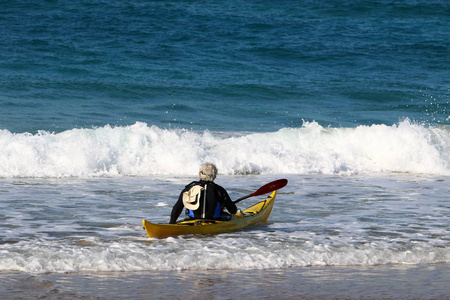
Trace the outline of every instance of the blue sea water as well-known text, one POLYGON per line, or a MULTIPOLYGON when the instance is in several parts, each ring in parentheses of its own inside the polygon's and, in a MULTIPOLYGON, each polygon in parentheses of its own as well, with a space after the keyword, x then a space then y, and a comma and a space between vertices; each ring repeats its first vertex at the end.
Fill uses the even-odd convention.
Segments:
MULTIPOLYGON (((91 274, 98 284, 104 273, 124 272, 130 281, 136 272, 162 272, 158 282, 167 276, 173 280, 181 269, 198 278, 197 272, 214 269, 223 273, 209 283, 220 287, 229 269, 247 277, 249 270, 279 270, 272 278, 311 279, 305 290, 294 288, 290 294, 280 294, 266 281, 267 297, 352 298, 383 298, 448 298, 449 263, 450 101, 450 3, 444 0, 376 1, 141 1, 125 0, 55 1, 1 1, 0 20, 0 231, 0 275, 11 284, 0 287, 1 294, 16 295, 32 277, 35 281, 30 298, 55 293, 47 290, 49 280, 60 289, 83 296, 95 294, 96 289, 73 288, 64 277, 50 279, 41 273, 67 273, 81 285, 83 272, 91 274), (165 223, 181 188, 194 178, 202 161, 215 162, 220 172, 218 180, 234 199, 252 192, 267 182, 286 176, 290 184, 280 192, 269 223, 253 230, 210 237, 187 237, 148 241, 139 223, 144 218, 165 223), (321 277, 349 274, 335 266, 372 268, 378 266, 412 266, 406 280, 417 282, 417 289, 399 288, 361 272, 361 288, 353 292, 350 286, 338 295, 334 288, 317 295, 316 268, 309 273, 305 267, 320 268, 321 277), (194 259, 185 254, 193 249, 206 255, 194 259), (425 265, 421 278, 414 270, 425 265)), ((395 268, 376 271, 391 279, 404 271, 395 268)), ((118 291, 112 297, 142 296, 118 291)), ((144 283, 146 276, 135 282, 144 283)))
POLYGON ((406 118, 432 125, 449 124, 450 79, 448 66, 450 62, 449 5, 447 1, 277 1, 269 3, 265 1, 95 1, 4 1, 0 18, 1 29, 0 54, 0 128, 15 132, 34 132, 41 130, 59 132, 76 128, 110 125, 132 125, 137 121, 166 128, 224 131, 274 131, 284 127, 300 127, 303 119, 318 122, 323 126, 344 127, 378 124, 393 125, 406 118))

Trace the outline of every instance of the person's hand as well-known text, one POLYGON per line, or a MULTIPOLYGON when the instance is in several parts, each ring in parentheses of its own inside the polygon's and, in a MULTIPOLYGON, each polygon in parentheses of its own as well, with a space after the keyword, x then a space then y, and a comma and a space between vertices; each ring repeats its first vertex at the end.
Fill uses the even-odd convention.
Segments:
POLYGON ((243 218, 245 214, 239 209, 238 209, 235 215, 240 218, 243 218))

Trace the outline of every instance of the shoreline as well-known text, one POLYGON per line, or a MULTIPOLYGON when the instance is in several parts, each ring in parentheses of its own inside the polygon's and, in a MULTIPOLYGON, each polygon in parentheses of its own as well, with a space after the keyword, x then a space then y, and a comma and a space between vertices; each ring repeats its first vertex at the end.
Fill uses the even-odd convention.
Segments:
POLYGON ((1 285, 0 290, 3 299, 33 299, 37 298, 56 299, 232 299, 389 299, 450 299, 450 264, 435 264, 431 265, 394 265, 372 266, 311 267, 259 270, 200 270, 140 272, 82 273, 60 273, 34 274, 15 272, 0 272, 1 285))

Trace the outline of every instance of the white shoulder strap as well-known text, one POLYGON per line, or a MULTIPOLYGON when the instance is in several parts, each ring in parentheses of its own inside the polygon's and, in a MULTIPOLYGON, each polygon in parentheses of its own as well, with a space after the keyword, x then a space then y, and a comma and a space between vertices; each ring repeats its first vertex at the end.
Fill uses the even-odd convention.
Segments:
POLYGON ((208 184, 205 184, 204 191, 205 189, 203 201, 203 206, 202 217, 203 219, 206 218, 206 202, 207 192, 207 188, 208 184))

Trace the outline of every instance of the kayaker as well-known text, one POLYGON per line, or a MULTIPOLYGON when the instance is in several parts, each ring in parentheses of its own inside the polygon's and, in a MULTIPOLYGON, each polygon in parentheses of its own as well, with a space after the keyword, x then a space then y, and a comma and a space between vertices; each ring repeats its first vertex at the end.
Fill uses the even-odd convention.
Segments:
POLYGON ((222 219, 226 216, 231 216, 223 211, 225 207, 229 213, 234 214, 238 217, 243 217, 242 211, 238 210, 236 206, 230 198, 226 190, 221 186, 213 182, 217 175, 218 171, 215 165, 211 163, 204 163, 201 167, 199 173, 199 181, 194 181, 187 185, 182 191, 175 205, 174 205, 171 213, 170 224, 175 224, 184 207, 186 208, 189 218, 196 219, 222 219))

